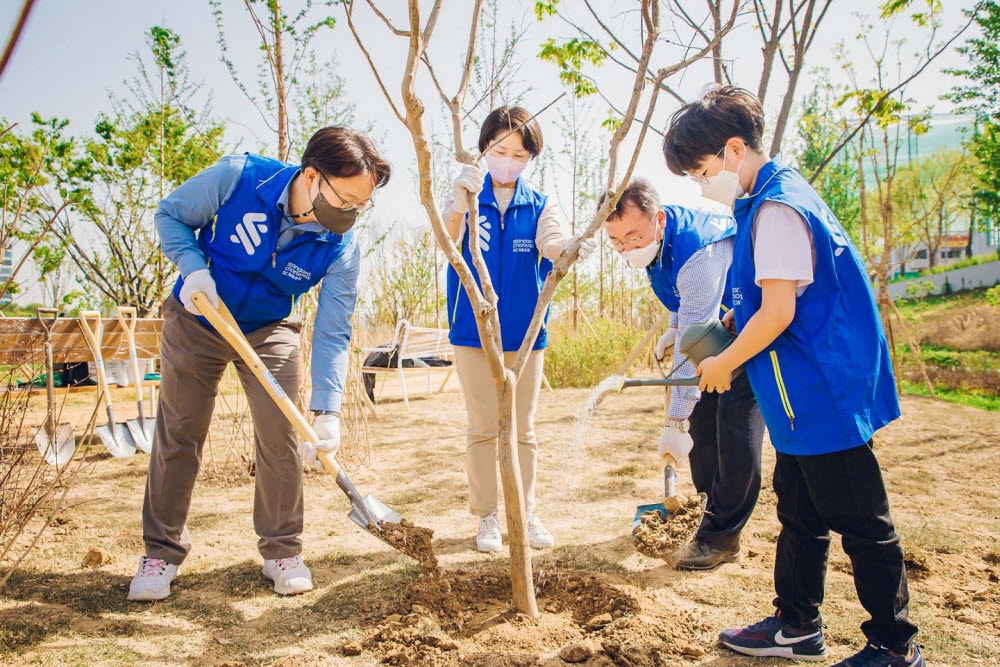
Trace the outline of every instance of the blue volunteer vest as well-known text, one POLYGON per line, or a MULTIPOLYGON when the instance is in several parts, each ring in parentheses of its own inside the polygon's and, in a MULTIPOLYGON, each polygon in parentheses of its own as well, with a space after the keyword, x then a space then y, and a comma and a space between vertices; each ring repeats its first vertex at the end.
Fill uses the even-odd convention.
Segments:
MULTIPOLYGON (((240 179, 228 199, 217 212, 212 224, 200 230, 198 238, 220 298, 225 303, 244 332, 249 332, 289 316, 299 296, 321 281, 328 269, 340 256, 352 238, 350 233, 344 235, 307 233, 299 235, 280 250, 276 250, 282 214, 276 203, 300 167, 249 153, 240 179)), ((184 278, 179 278, 172 293, 178 298, 184 278)))
MULTIPOLYGON (((553 263, 541 256, 534 243, 538 220, 548 198, 529 188, 521 177, 517 179, 513 198, 502 216, 494 195, 491 176, 487 175, 479 197, 480 219, 480 244, 489 275, 498 297, 498 311, 504 352, 518 350, 525 336, 545 279, 553 263)), ((450 335, 452 345, 482 347, 469 299, 454 269, 450 265, 447 274, 447 289, 450 335)), ((468 226, 458 246, 479 285, 479 278, 473 265, 468 240, 469 229, 468 226)), ((545 320, 532 349, 543 349, 547 346, 546 326, 548 315, 546 310, 545 320)))
MULTIPOLYGON (((653 291, 664 306, 672 312, 677 313, 680 306, 680 296, 677 286, 678 273, 695 252, 713 243, 736 235, 736 223, 732 217, 679 206, 662 206, 666 216, 663 244, 657 259, 646 269, 653 291)), ((728 271, 721 308, 722 314, 732 308, 730 275, 728 271)))
POLYGON ((817 253, 814 280, 797 300, 794 319, 787 329, 770 345, 744 365, 776 451, 794 455, 814 455, 849 449, 866 443, 878 429, 900 416, 888 346, 867 275, 858 251, 827 205, 800 175, 774 158, 758 172, 754 194, 736 201, 737 232, 732 269, 735 321, 740 330, 761 306, 762 291, 755 283, 752 235, 753 219, 761 203, 774 200, 793 209, 809 224, 817 253))

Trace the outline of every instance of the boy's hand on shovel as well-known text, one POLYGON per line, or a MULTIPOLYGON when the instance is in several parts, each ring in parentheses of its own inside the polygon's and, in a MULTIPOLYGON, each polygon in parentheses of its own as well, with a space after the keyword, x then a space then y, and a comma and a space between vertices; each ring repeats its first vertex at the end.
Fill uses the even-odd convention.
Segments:
POLYGON ((299 442, 299 450, 304 466, 323 470, 323 465, 318 459, 318 452, 323 451, 335 457, 341 441, 339 415, 325 414, 317 417, 313 425, 314 430, 319 439, 315 446, 311 443, 305 442, 299 442))

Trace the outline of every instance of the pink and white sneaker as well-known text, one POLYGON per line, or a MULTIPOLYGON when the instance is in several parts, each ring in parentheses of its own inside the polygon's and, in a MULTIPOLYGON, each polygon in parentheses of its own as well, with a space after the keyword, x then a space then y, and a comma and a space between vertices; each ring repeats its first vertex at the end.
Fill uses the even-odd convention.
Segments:
POLYGON ((264 559, 263 575, 273 582, 275 592, 281 595, 291 595, 303 593, 313 589, 313 585, 310 571, 300 556, 296 556, 278 559, 264 559))
POLYGON ((156 601, 164 599, 170 595, 170 584, 178 572, 179 567, 163 560, 144 556, 140 560, 137 571, 130 584, 128 596, 128 600, 135 601, 156 601))

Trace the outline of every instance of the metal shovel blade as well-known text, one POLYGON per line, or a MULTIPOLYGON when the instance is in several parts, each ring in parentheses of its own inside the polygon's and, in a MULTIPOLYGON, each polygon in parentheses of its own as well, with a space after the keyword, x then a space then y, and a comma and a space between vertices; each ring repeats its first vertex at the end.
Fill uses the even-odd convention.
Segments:
POLYGON ((403 520, 401 515, 387 506, 371 494, 367 494, 362 498, 360 507, 352 501, 352 508, 348 515, 349 519, 368 532, 382 539, 378 527, 380 522, 399 523, 403 520))
POLYGON ((137 449, 142 451, 147 454, 152 453, 153 437, 153 428, 154 424, 149 420, 141 420, 137 418, 127 420, 126 425, 129 433, 137 449))
POLYGON ((134 456, 136 452, 136 446, 128 430, 119 423, 110 420, 105 424, 95 428, 102 442, 108 451, 116 458, 122 458, 134 456))
POLYGON ((58 466, 63 466, 71 460, 76 447, 72 426, 67 423, 57 425, 52 438, 50 438, 43 427, 38 428, 34 435, 35 441, 41 455, 48 464, 58 466))

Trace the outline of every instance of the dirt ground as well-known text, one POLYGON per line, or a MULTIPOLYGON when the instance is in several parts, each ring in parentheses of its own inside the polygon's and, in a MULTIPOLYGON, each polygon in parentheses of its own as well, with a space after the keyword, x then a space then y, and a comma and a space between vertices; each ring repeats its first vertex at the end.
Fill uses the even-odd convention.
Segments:
MULTIPOLYGON (((758 620, 772 612, 771 570, 778 527, 769 482, 744 535, 742 561, 707 573, 681 573, 635 552, 629 536, 635 505, 660 501, 662 478, 654 450, 664 403, 656 390, 629 390, 603 402, 584 441, 573 439, 574 416, 586 399, 587 390, 543 391, 536 425, 540 444, 539 512, 558 540, 555 549, 533 553, 541 619, 531 620, 510 610, 506 554, 485 555, 474 552, 475 521, 467 514, 463 448, 464 406, 453 380, 446 393, 381 403, 375 466, 353 475, 357 487, 378 497, 417 525, 433 528, 441 578, 421 575, 420 567, 347 521, 348 501, 324 473, 307 474, 305 557, 313 571, 316 590, 298 597, 277 597, 261 574, 251 516, 252 486, 237 479, 205 479, 198 486, 189 521, 195 544, 167 601, 151 605, 126 602, 127 585, 142 549, 140 515, 148 456, 114 461, 97 446, 91 478, 72 492, 72 505, 0 595, 0 661, 4 664, 374 665, 378 664, 559 665, 564 658, 592 665, 766 665, 774 662, 738 657, 717 646, 718 631, 758 620), (89 549, 100 547, 110 553, 111 563, 94 569, 80 566, 89 549)), ((876 445, 890 492, 894 518, 911 561, 911 610, 930 665, 1000 665, 1000 467, 1000 415, 922 398, 906 398, 903 418, 878 435, 876 445)), ((860 648, 862 611, 853 588, 848 560, 834 539, 824 609, 831 663, 860 648)), ((693 492, 686 467, 679 470, 679 489, 693 492)), ((773 450, 765 443, 765 480, 773 465, 773 450)))

